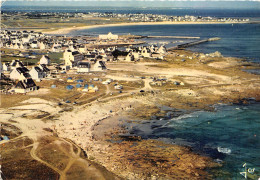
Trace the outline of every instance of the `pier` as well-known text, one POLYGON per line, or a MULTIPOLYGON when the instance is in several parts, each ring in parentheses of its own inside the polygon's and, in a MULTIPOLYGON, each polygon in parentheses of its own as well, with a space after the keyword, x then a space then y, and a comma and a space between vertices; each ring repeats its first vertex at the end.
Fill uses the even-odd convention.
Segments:
POLYGON ((196 37, 182 36, 147 36, 147 38, 169 38, 184 39, 200 39, 200 37, 196 37))
POLYGON ((191 46, 196 45, 207 42, 220 40, 222 38, 215 37, 214 38, 210 38, 202 40, 195 41, 183 44, 178 45, 174 47, 168 49, 171 50, 184 49, 191 46))

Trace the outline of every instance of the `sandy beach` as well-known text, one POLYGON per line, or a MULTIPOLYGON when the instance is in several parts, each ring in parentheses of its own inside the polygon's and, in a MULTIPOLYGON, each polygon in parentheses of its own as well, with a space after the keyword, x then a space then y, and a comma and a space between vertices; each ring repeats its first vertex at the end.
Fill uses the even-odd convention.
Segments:
POLYGON ((59 35, 68 34, 72 32, 73 31, 81 30, 85 29, 89 29, 107 27, 125 26, 129 26, 146 25, 174 25, 191 24, 236 24, 241 23, 239 24, 247 23, 249 22, 175 22, 168 21, 164 22, 137 22, 112 24, 106 24, 87 26, 78 27, 64 28, 52 31, 43 31, 43 33, 48 34, 59 35))

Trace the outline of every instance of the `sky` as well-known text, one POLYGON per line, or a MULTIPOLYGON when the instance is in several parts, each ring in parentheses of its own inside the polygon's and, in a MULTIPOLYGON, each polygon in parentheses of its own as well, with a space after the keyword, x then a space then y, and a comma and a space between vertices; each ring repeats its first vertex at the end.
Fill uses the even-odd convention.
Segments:
POLYGON ((179 8, 177 7, 186 8, 239 8, 256 9, 254 8, 260 9, 260 0, 238 0, 240 1, 234 0, 7 0, 3 5, 4 6, 42 6, 89 6, 112 7, 174 7, 179 8))

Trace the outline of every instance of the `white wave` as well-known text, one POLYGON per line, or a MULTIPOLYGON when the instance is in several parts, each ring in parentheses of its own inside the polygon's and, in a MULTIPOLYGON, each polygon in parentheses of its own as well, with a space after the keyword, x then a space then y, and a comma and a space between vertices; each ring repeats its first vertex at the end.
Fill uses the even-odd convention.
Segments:
POLYGON ((196 115, 192 113, 193 114, 185 114, 175 118, 170 119, 172 120, 180 120, 194 117, 198 117, 198 115, 196 115))
POLYGON ((199 116, 194 113, 190 113, 192 114, 185 114, 178 117, 173 118, 171 119, 163 125, 161 126, 164 127, 175 127, 179 126, 179 125, 175 123, 174 124, 171 122, 176 121, 180 121, 180 122, 185 119, 190 118, 198 117, 199 116))
POLYGON ((231 153, 231 149, 227 148, 218 147, 217 149, 219 153, 220 152, 226 154, 230 154, 231 153))

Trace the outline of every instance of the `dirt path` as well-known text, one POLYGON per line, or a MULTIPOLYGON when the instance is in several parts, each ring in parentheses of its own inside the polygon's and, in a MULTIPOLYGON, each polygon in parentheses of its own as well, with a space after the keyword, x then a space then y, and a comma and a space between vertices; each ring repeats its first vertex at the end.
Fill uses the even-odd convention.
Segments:
MULTIPOLYGON (((26 117, 32 115, 36 112, 41 111, 41 109, 27 109, 19 108, 19 110, 10 108, 5 111, 0 112, 1 117, 0 123, 7 123, 14 126, 18 128, 23 133, 8 141, 1 141, 0 144, 7 143, 17 143, 20 139, 25 137, 32 140, 32 144, 27 147, 32 146, 32 148, 30 151, 30 156, 37 161, 43 164, 56 172, 60 175, 60 180, 72 179, 68 175, 68 171, 70 176, 78 173, 74 165, 81 170, 80 172, 83 177, 87 177, 91 177, 91 179, 107 179, 105 174, 109 173, 112 174, 105 169, 100 170, 100 168, 95 165, 90 161, 81 157, 82 150, 74 143, 63 138, 55 137, 57 142, 57 146, 53 146, 53 148, 48 151, 54 151, 59 154, 59 152, 66 155, 68 161, 66 161, 65 168, 61 169, 60 167, 56 167, 56 164, 51 163, 56 162, 51 159, 53 155, 42 153, 42 149, 51 144, 51 143, 42 142, 42 138, 46 138, 46 136, 52 136, 54 133, 45 131, 46 128, 51 128, 51 124, 43 121, 39 119, 30 119, 26 117), (65 149, 62 145, 64 142, 69 149, 65 149), (75 168, 71 169, 73 165, 75 168), (19 111, 19 113, 16 112, 19 111)), ((59 112, 53 112, 51 115, 57 114, 59 112)), ((34 107, 38 105, 33 103, 34 107)), ((55 158, 59 158, 59 156, 55 156, 55 158)), ((80 179, 86 179, 82 178, 80 179)))
POLYGON ((150 85, 150 84, 152 81, 152 79, 145 79, 143 80, 145 84, 144 89, 145 90, 152 90, 153 89, 150 85))
POLYGON ((31 157, 47 166, 52 169, 56 171, 56 172, 60 174, 60 178, 61 177, 63 176, 63 172, 59 170, 59 169, 44 161, 37 156, 36 152, 39 145, 39 142, 35 142, 34 140, 33 147, 30 152, 31 157))
POLYGON ((76 163, 82 167, 82 169, 84 169, 86 173, 90 171, 93 174, 88 174, 88 176, 96 177, 96 179, 106 179, 101 171, 93 166, 91 166, 91 163, 85 159, 81 158, 80 155, 82 150, 75 144, 71 142, 66 140, 67 139, 62 139, 62 141, 69 144, 70 148, 69 152, 65 151, 60 145, 59 148, 59 149, 65 153, 69 158, 69 162, 67 163, 66 167, 62 172, 62 176, 61 174, 60 180, 65 180, 69 178, 66 178, 66 174, 74 163, 76 163), (73 149, 73 145, 77 148, 77 152, 75 153, 73 149))

